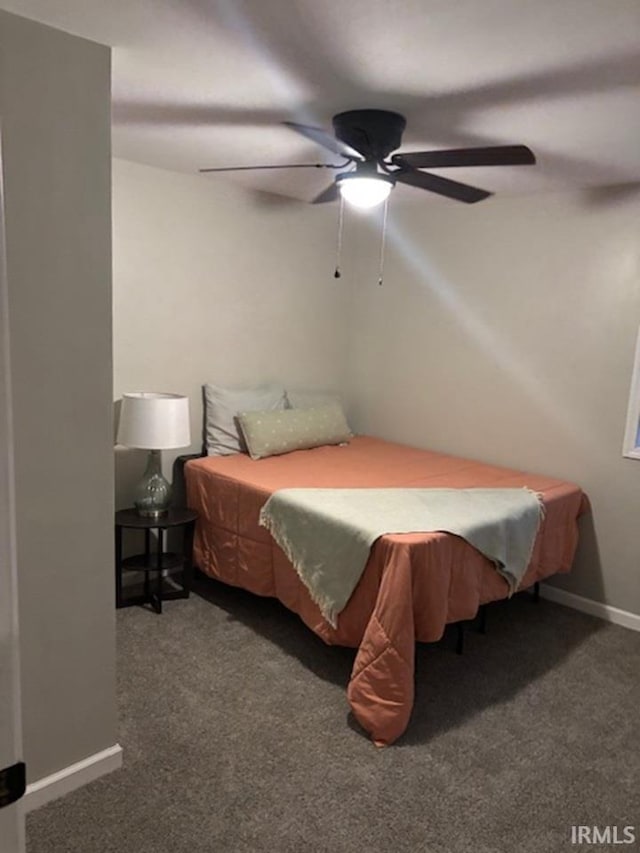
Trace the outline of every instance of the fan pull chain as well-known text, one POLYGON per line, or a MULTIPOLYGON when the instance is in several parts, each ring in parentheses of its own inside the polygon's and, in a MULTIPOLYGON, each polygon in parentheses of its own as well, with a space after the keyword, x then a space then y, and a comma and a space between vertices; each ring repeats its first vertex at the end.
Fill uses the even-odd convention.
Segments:
POLYGON ((381 240, 379 264, 379 272, 378 285, 382 287, 383 281, 384 263, 384 259, 386 236, 387 225, 388 203, 389 199, 387 198, 384 202, 383 220, 381 240))
POLYGON ((337 255, 334 276, 337 279, 341 277, 341 272, 340 268, 342 248, 344 213, 344 199, 341 195, 340 198, 338 230, 337 243, 337 255))

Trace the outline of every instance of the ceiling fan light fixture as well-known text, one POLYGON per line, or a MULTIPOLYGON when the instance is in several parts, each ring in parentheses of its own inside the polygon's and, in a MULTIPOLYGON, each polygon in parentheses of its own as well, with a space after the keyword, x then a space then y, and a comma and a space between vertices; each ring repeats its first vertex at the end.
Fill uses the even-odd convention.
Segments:
POLYGON ((338 177, 338 185, 342 196, 349 204, 361 209, 370 209, 385 201, 388 197, 393 186, 393 181, 385 175, 369 176, 362 176, 357 174, 338 177))

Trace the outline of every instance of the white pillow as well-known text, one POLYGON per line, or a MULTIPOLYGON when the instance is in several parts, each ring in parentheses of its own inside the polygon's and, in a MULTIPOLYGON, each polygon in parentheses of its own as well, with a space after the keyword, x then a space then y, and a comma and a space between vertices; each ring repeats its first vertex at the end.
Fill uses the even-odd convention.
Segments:
POLYGON ((246 446, 239 429, 237 418, 238 412, 262 410, 284 410, 286 403, 285 392, 283 386, 267 385, 255 388, 237 389, 229 389, 210 384, 204 384, 205 412, 205 444, 208 456, 229 455, 246 451, 246 446))
POLYGON ((342 403, 340 395, 336 392, 320 391, 296 391, 286 390, 287 408, 296 409, 307 409, 321 407, 326 405, 335 403, 339 405, 342 403))

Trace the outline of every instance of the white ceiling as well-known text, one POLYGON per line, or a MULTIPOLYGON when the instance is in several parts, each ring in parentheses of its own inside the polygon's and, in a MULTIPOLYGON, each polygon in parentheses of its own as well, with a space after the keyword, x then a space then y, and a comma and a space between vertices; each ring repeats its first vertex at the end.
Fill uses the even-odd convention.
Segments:
MULTIPOLYGON (((518 193, 581 187, 600 187, 640 182, 640 0, 54 0, 0 0, 0 7, 113 47, 113 148, 115 156, 194 174, 198 167, 331 161, 332 156, 280 124, 286 119, 331 128, 331 115, 344 109, 381 108, 401 112, 407 119, 402 151, 523 142, 533 149, 539 160, 537 166, 443 170, 439 173, 500 193, 518 193)), ((332 179, 323 169, 202 176, 202 181, 235 181, 249 187, 309 200, 332 179)), ((438 197, 411 188, 397 187, 393 194, 422 201, 438 197)))

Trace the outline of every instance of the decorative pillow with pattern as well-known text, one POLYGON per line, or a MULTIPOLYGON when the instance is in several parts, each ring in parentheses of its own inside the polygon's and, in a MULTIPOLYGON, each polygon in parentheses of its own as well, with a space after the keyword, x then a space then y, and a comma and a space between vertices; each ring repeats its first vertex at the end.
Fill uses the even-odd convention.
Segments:
POLYGON ((347 442, 352 435, 341 406, 336 402, 310 409, 289 409, 281 411, 262 411, 242 412, 237 416, 251 459, 257 459, 303 449, 308 449, 324 445, 334 445, 347 442))

